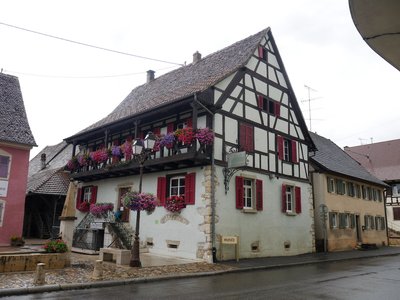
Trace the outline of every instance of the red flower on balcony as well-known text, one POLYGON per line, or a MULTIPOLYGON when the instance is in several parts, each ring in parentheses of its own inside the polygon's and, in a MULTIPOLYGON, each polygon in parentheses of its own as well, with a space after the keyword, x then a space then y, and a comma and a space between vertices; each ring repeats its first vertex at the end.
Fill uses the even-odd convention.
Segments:
POLYGON ((106 162, 109 157, 109 154, 107 149, 103 148, 90 153, 90 159, 96 163, 101 163, 106 162))

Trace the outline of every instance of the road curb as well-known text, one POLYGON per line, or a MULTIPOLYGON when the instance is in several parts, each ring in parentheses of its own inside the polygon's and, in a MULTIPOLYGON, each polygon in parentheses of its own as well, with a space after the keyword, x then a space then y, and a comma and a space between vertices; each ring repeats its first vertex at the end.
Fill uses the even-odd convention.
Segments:
MULTIPOLYGON (((247 272, 251 271, 282 268, 330 262, 334 262, 350 260, 372 258, 387 256, 396 256, 400 255, 400 251, 399 253, 378 253, 370 255, 350 257, 332 258, 296 262, 270 265, 253 266, 245 267, 238 267, 234 269, 217 271, 194 273, 188 273, 173 275, 159 276, 153 277, 135 278, 116 280, 111 280, 77 283, 63 284, 47 285, 32 287, 0 289, 0 297, 31 294, 38 293, 62 291, 106 287, 126 285, 137 283, 151 282, 187 278, 201 277, 231 273, 247 272)), ((225 264, 234 267, 234 265, 225 264)))

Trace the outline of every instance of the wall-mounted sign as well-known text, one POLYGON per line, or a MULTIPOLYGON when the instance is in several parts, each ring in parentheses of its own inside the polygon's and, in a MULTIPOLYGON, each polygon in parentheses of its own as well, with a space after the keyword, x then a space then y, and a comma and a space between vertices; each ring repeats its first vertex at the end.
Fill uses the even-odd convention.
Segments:
POLYGON ((227 167, 230 168, 234 168, 243 167, 247 166, 248 162, 247 160, 247 156, 245 151, 240 151, 242 152, 238 152, 228 153, 227 156, 227 163, 228 163, 227 167))
POLYGON ((8 181, 6 180, 0 180, 0 197, 5 197, 7 196, 8 186, 8 181))
POLYGON ((223 254, 224 250, 224 245, 235 245, 235 255, 236 261, 239 261, 239 255, 240 257, 239 250, 239 236, 221 236, 220 241, 220 260, 223 260, 224 258, 223 254))

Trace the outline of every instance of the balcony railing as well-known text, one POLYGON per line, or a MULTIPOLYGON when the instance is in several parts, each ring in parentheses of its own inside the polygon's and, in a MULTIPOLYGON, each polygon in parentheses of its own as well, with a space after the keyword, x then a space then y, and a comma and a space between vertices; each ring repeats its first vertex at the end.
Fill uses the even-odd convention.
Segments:
MULTIPOLYGON (((119 155, 111 155, 116 151, 109 149, 99 149, 95 156, 91 153, 79 154, 70 161, 67 166, 71 173, 71 178, 82 181, 90 181, 107 178, 134 175, 139 173, 139 164, 132 153, 128 151, 123 152, 119 155)), ((178 169, 193 166, 206 164, 210 162, 212 149, 212 145, 202 145, 195 139, 191 144, 186 145, 176 141, 169 147, 164 146, 155 148, 149 155, 144 164, 144 172, 154 172, 164 170, 178 169)))

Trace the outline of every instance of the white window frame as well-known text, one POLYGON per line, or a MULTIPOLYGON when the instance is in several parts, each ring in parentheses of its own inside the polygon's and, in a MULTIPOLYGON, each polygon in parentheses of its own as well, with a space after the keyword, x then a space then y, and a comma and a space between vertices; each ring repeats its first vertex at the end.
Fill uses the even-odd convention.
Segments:
POLYGON ((331 222, 330 225, 331 229, 338 229, 339 227, 339 216, 337 212, 330 212, 330 213, 332 217, 329 221, 331 222))
POLYGON ((169 178, 169 186, 168 197, 175 195, 184 196, 185 192, 185 176, 174 176, 169 178), (174 180, 177 180, 178 185, 174 185, 172 184, 174 180), (183 190, 183 194, 180 194, 179 192, 182 188, 183 190), (177 189, 177 193, 175 193, 174 189, 177 189), (183 181, 183 186, 182 183, 182 179, 183 181))
POLYGON ((255 183, 254 179, 243 177, 243 209, 254 209, 255 207, 255 183))
POLYGON ((328 185, 327 189, 329 193, 335 193, 335 180, 331 177, 327 177, 327 185, 328 185))
POLYGON ((0 227, 4 226, 3 225, 4 216, 5 212, 4 214, 5 211, 6 201, 0 199, 0 227))
POLYGON ((83 188, 83 199, 82 201, 88 202, 90 203, 92 195, 92 188, 91 186, 87 186, 83 188))
POLYGON ((289 162, 291 161, 291 156, 290 147, 291 145, 290 140, 284 138, 283 143, 283 160, 289 162))
POLYGON ((288 185, 286 185, 285 198, 286 196, 286 213, 295 213, 295 197, 294 186, 288 185))

